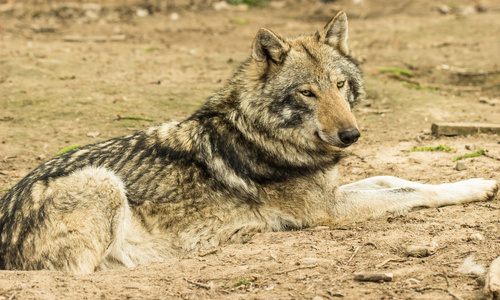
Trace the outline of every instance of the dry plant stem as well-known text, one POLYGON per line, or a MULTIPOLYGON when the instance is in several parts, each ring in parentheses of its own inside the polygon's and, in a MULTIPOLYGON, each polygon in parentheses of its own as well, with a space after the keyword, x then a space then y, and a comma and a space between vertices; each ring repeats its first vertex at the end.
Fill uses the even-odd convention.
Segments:
POLYGON ((295 271, 303 269, 312 269, 317 267, 317 265, 314 265, 310 266, 304 266, 291 269, 288 270, 280 271, 273 273, 273 274, 277 275, 284 274, 295 271))
POLYGON ((416 289, 416 291, 421 292, 425 291, 426 290, 437 290, 442 291, 447 293, 454 298, 458 300, 464 300, 461 297, 453 293, 448 289, 441 288, 435 287, 426 287, 424 288, 416 289))
POLYGON ((184 278, 185 281, 196 286, 209 290, 213 287, 212 286, 207 284, 205 284, 198 282, 190 280, 186 278, 184 278))
POLYGON ((380 268, 389 263, 390 262, 404 262, 407 260, 405 259, 392 258, 385 260, 385 261, 378 265, 376 265, 376 268, 380 268))
POLYGON ((346 265, 348 265, 358 252, 361 247, 362 246, 357 246, 354 251, 354 252, 351 256, 346 263, 346 265))

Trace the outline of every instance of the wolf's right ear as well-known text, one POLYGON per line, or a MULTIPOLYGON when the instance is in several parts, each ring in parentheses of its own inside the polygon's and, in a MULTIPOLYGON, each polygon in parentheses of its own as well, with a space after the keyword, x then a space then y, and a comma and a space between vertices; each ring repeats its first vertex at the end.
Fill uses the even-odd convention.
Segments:
POLYGON ((260 63, 268 64, 270 62, 277 64, 279 64, 284 61, 284 59, 290 48, 291 47, 287 44, 279 37, 271 31, 262 27, 257 33, 254 39, 252 50, 252 58, 256 61, 260 63))

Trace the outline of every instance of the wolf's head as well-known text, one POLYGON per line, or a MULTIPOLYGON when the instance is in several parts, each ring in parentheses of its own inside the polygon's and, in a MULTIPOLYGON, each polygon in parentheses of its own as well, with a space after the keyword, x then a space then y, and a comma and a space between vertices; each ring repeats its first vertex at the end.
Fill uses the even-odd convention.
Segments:
POLYGON ((307 147, 315 147, 333 146, 337 148, 345 148, 357 141, 360 135, 352 109, 365 95, 361 71, 349 56, 347 18, 345 12, 339 12, 323 29, 312 35, 288 39, 279 37, 271 31, 263 28, 258 31, 254 40, 247 73, 249 77, 247 83, 252 86, 246 90, 253 91, 242 99, 241 106, 249 118, 263 130, 271 130, 270 134, 285 139, 289 137, 307 147))
POLYGON ((357 141, 360 135, 356 121, 351 111, 355 104, 365 97, 361 72, 350 57, 347 42, 347 19, 345 13, 339 12, 322 30, 311 35, 288 39, 280 37, 265 28, 259 30, 253 42, 250 58, 242 65, 233 78, 197 112, 183 123, 196 128, 192 143, 197 150, 197 160, 220 182, 227 188, 255 197, 258 193, 256 182, 261 183, 284 180, 291 177, 298 177, 314 172, 327 170, 334 166, 343 156, 343 149, 357 141))

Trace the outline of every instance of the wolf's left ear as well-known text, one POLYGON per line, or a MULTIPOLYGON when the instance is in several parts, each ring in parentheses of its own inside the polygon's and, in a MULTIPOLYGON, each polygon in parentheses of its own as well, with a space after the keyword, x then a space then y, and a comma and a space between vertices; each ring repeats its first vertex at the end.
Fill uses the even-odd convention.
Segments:
POLYGON ((272 62, 278 64, 282 62, 286 56, 289 50, 290 46, 287 44, 279 37, 271 31, 262 27, 257 33, 254 40, 252 50, 252 58, 258 62, 263 63, 272 62))
POLYGON ((348 23, 346 13, 341 11, 336 14, 336 16, 328 22, 324 29, 316 33, 319 41, 330 45, 334 47, 338 50, 344 55, 349 55, 349 48, 347 43, 348 35, 348 23))

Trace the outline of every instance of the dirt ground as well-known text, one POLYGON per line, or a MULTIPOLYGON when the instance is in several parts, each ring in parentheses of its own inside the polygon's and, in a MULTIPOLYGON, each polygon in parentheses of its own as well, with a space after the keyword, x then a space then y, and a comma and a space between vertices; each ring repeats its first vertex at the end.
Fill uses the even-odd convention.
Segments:
MULTIPOLYGON (((500 180, 500 135, 480 134, 457 137, 437 137, 429 134, 433 122, 500 123, 500 4, 495 0, 476 2, 463 0, 381 1, 271 1, 268 6, 246 10, 231 6, 216 11, 210 3, 185 4, 180 1, 166 11, 151 13, 142 9, 148 5, 123 1, 116 2, 40 4, 15 2, 13 7, 0 5, 0 191, 0 197, 32 169, 68 146, 92 143, 128 133, 167 120, 181 120, 193 112, 232 75, 239 62, 247 57, 253 36, 261 26, 283 35, 310 33, 322 26, 341 8, 348 13, 350 29, 350 45, 365 74, 369 99, 355 110, 363 136, 351 149, 353 154, 342 163, 341 184, 376 175, 387 174, 424 183, 440 183, 478 177, 500 180), (463 160, 466 169, 458 172, 453 158, 487 148, 487 155, 463 160), (413 147, 452 146, 457 152, 407 152, 413 147), (149 118, 154 121, 122 119, 128 116, 149 118), (412 73, 390 71, 385 68, 405 69, 412 73)), ((483 299, 483 276, 458 271, 465 259, 471 255, 479 266, 487 267, 500 253, 500 199, 498 195, 492 202, 418 210, 405 215, 329 228, 321 227, 308 230, 259 234, 246 244, 229 245, 132 269, 113 270, 78 276, 48 271, 30 272, 0 271, 0 299, 236 299, 483 299), (368 271, 394 273, 391 282, 361 282, 354 280, 354 274, 368 271), (435 245, 435 252, 425 257, 407 257, 406 250, 409 245, 435 245)))

